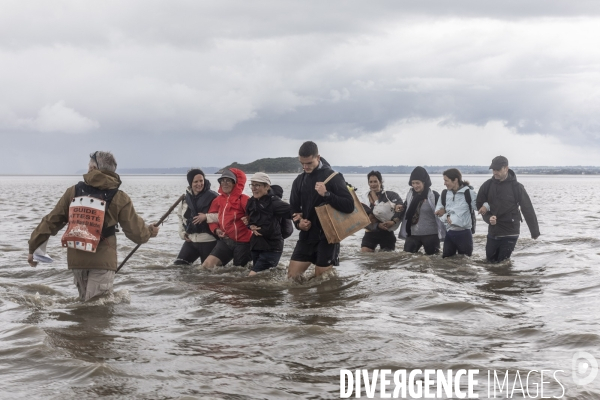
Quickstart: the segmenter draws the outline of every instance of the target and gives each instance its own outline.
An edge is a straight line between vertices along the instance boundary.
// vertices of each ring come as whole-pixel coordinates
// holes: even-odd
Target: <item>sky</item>
[[[133,0],[126,1],[0,0],[0,136],[4,152],[0,160],[0,174],[69,174],[86,168],[90,153],[100,149],[114,152],[120,168],[145,168],[207,166],[223,167],[235,161],[243,163],[266,157],[296,156],[302,141],[314,140],[331,165],[487,165],[494,156],[504,154],[513,166],[600,165],[600,45],[600,1],[501,1],[461,0],[361,1]]]

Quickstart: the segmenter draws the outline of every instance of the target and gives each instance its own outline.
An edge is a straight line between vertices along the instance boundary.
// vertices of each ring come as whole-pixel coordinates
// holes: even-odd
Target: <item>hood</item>
[[[282,187],[278,185],[272,185],[269,192],[281,199],[283,198],[283,192],[284,192]]]
[[[469,189],[474,190],[473,186],[469,185],[465,185],[458,189],[456,193],[463,193],[467,190]]]
[[[198,194],[202,194],[205,193],[211,189],[211,185],[210,181],[205,178],[204,182],[204,187],[200,193]],[[189,194],[190,193],[193,197],[194,195],[192,191],[191,186],[188,186],[186,190]]]
[[[105,171],[95,169],[83,175],[84,181],[87,184],[98,189],[105,190],[117,189],[122,183],[120,179],[119,175],[113,172]]]
[[[424,185],[426,189],[430,187],[431,187],[431,181],[430,177],[428,173],[423,167],[417,165],[411,173],[408,184],[412,186],[411,182],[413,181],[411,180],[418,180],[424,183]]]
[[[237,181],[230,195],[234,197],[239,197],[243,193],[245,185],[247,180],[246,176],[244,172],[238,169],[234,168],[230,168],[228,169],[236,175]],[[225,195],[220,186],[219,185],[218,193],[221,195]]]
[[[320,157],[320,160],[322,164],[322,166],[321,168],[317,168],[313,170],[313,171],[308,174],[311,174],[316,173],[316,171],[319,171],[324,168],[330,168],[331,170],[331,165],[322,157]]]
[[[493,177],[492,176],[492,181],[495,183],[508,182],[515,181],[517,180],[515,172],[511,169],[508,170],[508,175],[505,181],[500,181],[497,179]]]

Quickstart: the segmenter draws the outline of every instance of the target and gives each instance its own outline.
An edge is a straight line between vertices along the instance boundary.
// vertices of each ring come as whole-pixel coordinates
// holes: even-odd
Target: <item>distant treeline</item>
[[[280,157],[278,158],[265,158],[257,160],[247,164],[242,164],[235,162],[219,170],[218,173],[222,172],[225,168],[236,168],[248,173],[260,172],[271,173],[300,173],[302,169],[297,157]]]
[[[237,168],[248,174],[256,172],[262,172],[274,174],[279,173],[295,174],[302,171],[301,166],[298,161],[297,157],[281,157],[277,158],[264,158],[245,164],[235,162],[223,168],[213,167],[199,167],[207,174],[221,173],[225,168]],[[600,167],[570,166],[553,167],[543,166],[535,166],[531,167],[510,167],[518,174],[571,175],[596,175],[600,174]],[[344,173],[366,174],[373,169],[385,174],[410,174],[415,166],[400,165],[398,166],[382,165],[374,166],[331,166],[334,170]],[[430,174],[440,174],[450,168],[457,168],[464,174],[490,174],[489,166],[456,165],[438,166],[423,166]],[[164,174],[182,175],[187,173],[189,166],[179,168],[141,168],[119,169],[120,174],[147,174],[151,175]]]

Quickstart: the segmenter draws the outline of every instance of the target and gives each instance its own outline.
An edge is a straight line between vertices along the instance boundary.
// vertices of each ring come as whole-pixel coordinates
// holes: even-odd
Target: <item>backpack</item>
[[[85,196],[89,196],[95,198],[105,201],[105,212],[107,211],[114,197],[119,190],[119,188],[113,189],[109,189],[105,190],[96,188],[85,183],[80,181],[75,187],[75,197]],[[104,226],[102,230],[102,237],[105,238],[115,235],[116,232],[119,232],[118,225],[117,224],[110,227]]]
[[[66,230],[61,239],[62,246],[87,252],[95,253],[101,240],[114,235],[116,231],[116,225],[108,227],[105,222],[105,215],[112,200],[118,189],[106,190],[99,189],[88,185],[83,182],[79,182],[75,187],[75,197],[71,200],[68,213],[68,225]]]
[[[472,208],[471,204],[472,200],[469,189],[467,189],[464,193],[465,199],[468,205],[471,216],[472,225],[471,230],[472,234],[474,234],[476,230],[476,216],[475,212]],[[446,198],[448,190],[444,189],[442,192],[441,196],[442,204],[445,209],[446,206]]]
[[[279,221],[282,235],[283,239],[289,238],[294,231],[294,227],[292,219],[283,217]],[[272,194],[282,200],[283,194],[283,188],[278,185],[271,185]]]

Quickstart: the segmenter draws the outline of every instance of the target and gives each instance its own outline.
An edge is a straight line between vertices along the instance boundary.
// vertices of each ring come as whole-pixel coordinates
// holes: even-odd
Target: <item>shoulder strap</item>
[[[327,177],[323,183],[326,184],[336,175],[339,173],[336,171],[335,170],[332,174]]]
[[[386,191],[383,192],[387,200],[387,201],[391,203],[391,201],[388,196]]]
[[[518,187],[518,182],[515,181],[512,186],[513,194],[514,197],[518,206],[520,207],[520,191]]]
[[[471,216],[472,225],[471,229],[471,233],[474,234],[476,231],[476,227],[477,217],[475,212],[472,208],[471,202],[472,202],[471,194],[470,193],[470,189],[465,190],[465,200],[467,201]]]
[[[469,209],[472,213],[472,204],[471,206],[472,199],[470,193],[470,189],[467,189],[464,194],[466,202],[467,202]]]
[[[442,202],[443,207],[445,208],[446,207],[446,203],[447,189],[444,189],[441,194]]]

